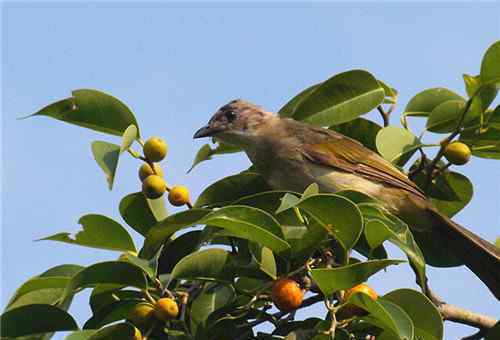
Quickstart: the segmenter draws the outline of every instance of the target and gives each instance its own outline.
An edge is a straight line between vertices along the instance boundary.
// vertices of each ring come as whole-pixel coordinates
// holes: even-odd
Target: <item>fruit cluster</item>
[[[304,291],[296,281],[290,278],[281,278],[275,281],[274,281],[271,292],[271,297],[275,306],[282,311],[289,312],[299,308],[302,303],[304,295]],[[358,293],[365,294],[375,301],[378,297],[378,295],[371,287],[366,284],[362,283],[351,288],[345,291],[343,297],[340,302],[343,304],[341,308],[341,314],[342,318],[350,318],[356,316],[361,316],[365,314],[365,311],[359,307],[353,304],[347,303],[351,296]]]
[[[158,163],[164,159],[167,153],[168,148],[166,142],[162,139],[158,137],[152,137],[144,143],[143,150],[144,157],[140,158],[144,160],[144,164],[139,169],[139,177],[142,183],[142,193],[149,199],[156,199],[161,197],[164,193],[168,191],[168,200],[172,205],[177,206],[190,205],[189,191],[185,186],[179,185],[169,188],[164,179],[164,171]]]
[[[159,322],[165,322],[177,318],[179,311],[178,305],[174,299],[166,297],[156,300],[154,304],[145,302],[141,302],[135,305],[130,311],[127,318],[135,327],[135,331],[134,340],[143,340],[142,332],[139,329],[146,329],[150,328],[154,321]]]

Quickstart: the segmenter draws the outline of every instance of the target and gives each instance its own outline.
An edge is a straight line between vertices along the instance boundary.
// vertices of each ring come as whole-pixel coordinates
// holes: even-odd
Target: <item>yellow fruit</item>
[[[151,304],[147,303],[138,303],[138,304],[134,306],[132,310],[129,313],[127,317],[134,325],[141,327],[141,326],[145,326],[148,324],[152,317],[154,313],[154,308]]]
[[[155,199],[160,197],[164,194],[166,190],[166,186],[165,182],[163,178],[157,175],[149,175],[143,182],[142,187],[142,191],[145,196],[150,199]]]
[[[184,186],[178,185],[179,186],[174,186],[170,191],[168,197],[169,202],[173,205],[176,206],[180,206],[185,205],[188,201],[189,203],[189,193],[188,189]]]
[[[273,303],[275,304],[277,308],[283,311],[291,311],[297,309],[301,305],[303,298],[304,294],[302,290],[299,286],[297,282],[291,279],[287,278],[283,278],[274,282],[272,289],[272,295],[271,295]]]
[[[444,150],[444,155],[447,160],[451,163],[457,165],[461,165],[466,164],[469,160],[471,156],[471,151],[469,147],[465,144],[460,142],[454,142],[447,145]]]
[[[157,300],[155,305],[154,314],[157,319],[165,321],[172,319],[177,317],[179,313],[178,305],[177,304],[173,299],[169,298],[162,298],[158,300]]]
[[[378,299],[378,295],[371,287],[366,284],[360,284],[351,288],[346,291],[344,297],[344,301],[347,301],[353,294],[360,293],[367,295],[374,301]],[[344,307],[342,311],[344,317],[362,316],[367,313],[361,308],[353,304],[349,304]]]
[[[141,340],[143,339],[142,334],[139,329],[135,328],[134,329],[134,335],[133,340]]]
[[[153,162],[158,162],[164,159],[166,155],[167,151],[167,145],[164,140],[158,137],[152,137],[144,143],[143,152],[145,157],[149,160]]]
[[[149,176],[152,175],[157,175],[164,178],[164,174],[162,169],[160,165],[155,163],[154,164],[154,171],[148,163],[143,163],[143,165],[139,168],[139,172],[138,172],[140,180],[143,181]]]

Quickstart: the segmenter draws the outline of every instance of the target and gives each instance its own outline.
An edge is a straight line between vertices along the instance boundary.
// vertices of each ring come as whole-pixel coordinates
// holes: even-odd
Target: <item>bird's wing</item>
[[[329,130],[327,134],[322,134],[322,138],[311,143],[304,143],[302,152],[306,158],[315,163],[320,165],[332,167],[345,172],[355,173],[370,180],[380,182],[385,185],[400,188],[415,194],[423,198],[427,197],[409,178],[390,163],[374,152],[365,147],[357,141]]]

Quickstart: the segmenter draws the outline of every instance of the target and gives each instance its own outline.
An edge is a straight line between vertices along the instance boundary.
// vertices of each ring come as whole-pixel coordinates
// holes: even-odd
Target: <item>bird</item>
[[[406,223],[414,233],[431,233],[428,239],[435,242],[464,264],[482,280],[497,299],[500,299],[500,252],[498,248],[439,212],[426,195],[406,174],[391,163],[359,142],[335,131],[277,115],[245,100],[235,99],[219,108],[206,125],[197,130],[193,138],[212,137],[219,141],[241,148],[247,155],[256,170],[272,189],[299,192],[303,192],[311,183],[316,183],[322,193],[334,193],[341,190],[354,190],[378,199],[388,212],[397,216]]]

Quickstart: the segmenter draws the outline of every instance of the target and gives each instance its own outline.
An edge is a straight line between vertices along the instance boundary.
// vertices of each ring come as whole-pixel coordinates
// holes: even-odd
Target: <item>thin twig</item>
[[[466,103],[462,113],[454,131],[445,139],[442,141],[441,146],[438,152],[426,169],[427,177],[424,189],[427,191],[431,182],[433,178],[433,171],[436,166],[444,154],[444,151],[447,145],[459,134],[461,130],[461,126],[464,120],[467,113],[471,107],[474,96],[472,96]]]
[[[389,118],[391,110],[387,112],[386,113],[381,105],[380,105],[376,107],[378,108],[377,109],[381,115],[383,119],[383,123],[384,127],[390,126],[389,125],[390,123]]]
[[[310,306],[318,302],[323,301],[323,295],[319,294],[308,298],[308,299],[304,300],[299,308],[299,309],[302,308]],[[272,314],[273,319],[280,319],[284,316],[290,313],[289,311],[282,311]],[[255,326],[267,321],[269,320],[265,319],[260,319],[249,323],[248,324],[247,326],[251,327],[255,327]]]

